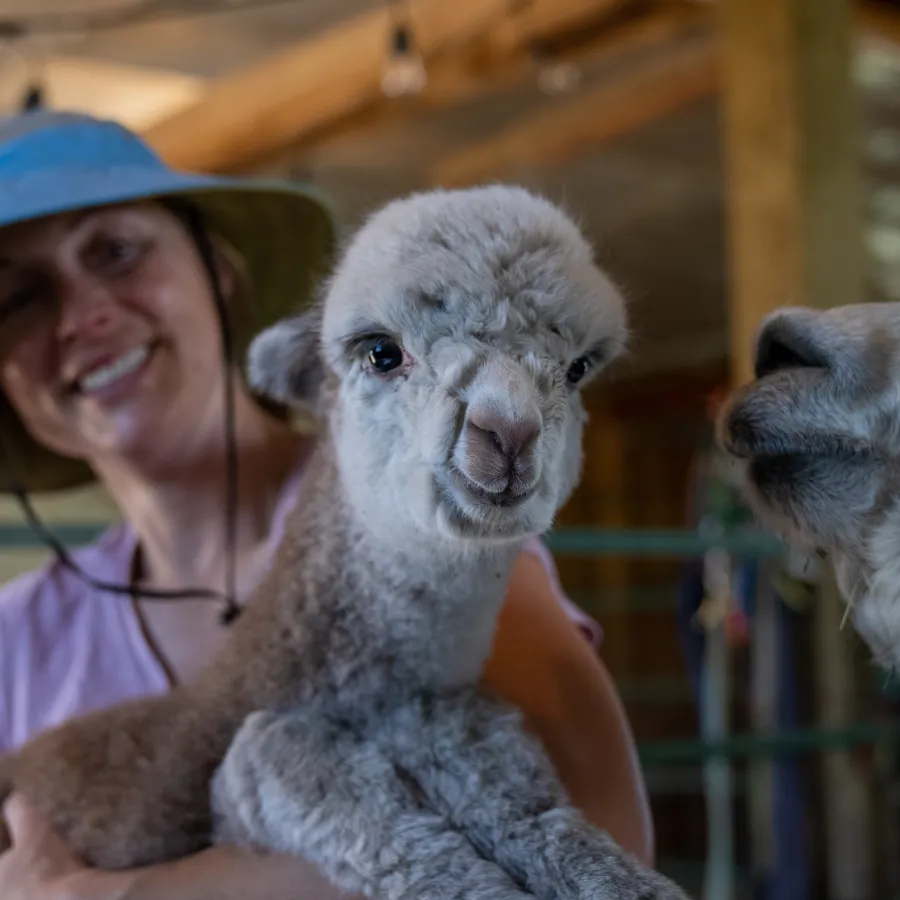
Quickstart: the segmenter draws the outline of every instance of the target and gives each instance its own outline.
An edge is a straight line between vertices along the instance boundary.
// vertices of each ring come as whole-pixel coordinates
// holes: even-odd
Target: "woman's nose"
[[[68,287],[59,299],[57,333],[59,340],[67,340],[76,336],[89,337],[102,337],[114,327],[117,315],[115,299],[102,286],[81,284]]]

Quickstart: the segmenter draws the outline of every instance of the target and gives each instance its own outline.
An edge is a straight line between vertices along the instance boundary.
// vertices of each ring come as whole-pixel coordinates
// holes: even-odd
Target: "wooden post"
[[[740,385],[752,376],[753,337],[762,318],[776,307],[790,304],[828,307],[858,301],[862,292],[862,245],[858,134],[851,73],[852,11],[849,0],[721,0],[720,9],[722,36],[722,120],[726,168],[731,280],[730,297],[730,325],[733,380]]]
[[[873,780],[848,752],[826,752],[821,759],[824,791],[826,854],[830,893],[834,900],[869,900],[875,896],[876,879],[873,871],[877,855],[877,845],[872,832],[874,805],[871,789]],[[814,642],[816,661],[816,697],[820,728],[839,729],[858,719],[856,699],[858,695],[851,648],[853,637],[841,629],[845,606],[839,596],[831,569],[827,568],[820,588],[817,614],[814,618]]]
[[[853,11],[849,0],[721,0],[722,56],[722,121],[726,165],[731,279],[729,304],[732,378],[736,385],[753,378],[753,339],[763,316],[781,305],[829,307],[863,299],[861,156],[852,74]],[[870,796],[864,775],[853,769],[848,753],[826,753],[823,759],[829,896],[837,900],[862,900],[871,896]],[[854,674],[848,635],[839,633],[840,608],[831,579],[826,579],[815,619],[816,671],[820,723],[839,727],[852,717]]]

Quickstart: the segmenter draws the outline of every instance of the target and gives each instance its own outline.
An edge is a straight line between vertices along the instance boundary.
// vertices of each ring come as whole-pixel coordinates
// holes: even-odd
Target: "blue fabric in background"
[[[787,755],[772,759],[772,797],[774,860],[772,869],[763,876],[754,893],[761,900],[808,900],[811,896],[811,874],[808,862],[809,846],[805,807],[806,795],[800,758]],[[685,561],[678,587],[676,603],[676,626],[693,697],[700,717],[704,666],[705,633],[693,620],[704,598],[704,565],[702,557]],[[799,700],[796,680],[797,642],[803,618],[776,595],[776,646],[772,648],[773,662],[776,668],[778,683],[775,711],[775,727],[780,730],[799,727]],[[752,560],[738,562],[735,583],[738,600],[748,616],[753,620],[759,590],[776,591],[773,586],[760,582],[758,563]]]

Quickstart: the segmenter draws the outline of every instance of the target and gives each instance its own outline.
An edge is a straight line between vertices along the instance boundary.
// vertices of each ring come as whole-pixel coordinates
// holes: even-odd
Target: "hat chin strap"
[[[134,585],[108,582],[93,577],[78,564],[59,540],[41,520],[32,504],[22,479],[17,476],[16,458],[5,434],[0,428],[0,444],[13,480],[10,490],[15,497],[30,527],[36,535],[51,551],[59,563],[93,588],[133,598],[137,596],[153,600],[170,600],[194,598],[219,600],[225,604],[219,620],[224,625],[230,625],[240,614],[242,610],[236,599],[236,538],[238,465],[235,428],[235,402],[233,378],[234,348],[227,306],[222,290],[212,245],[199,211],[191,205],[179,202],[176,210],[183,218],[194,240],[210,281],[220,327],[223,354],[224,418],[226,461],[225,507],[226,593],[207,588],[165,589],[142,588]]]

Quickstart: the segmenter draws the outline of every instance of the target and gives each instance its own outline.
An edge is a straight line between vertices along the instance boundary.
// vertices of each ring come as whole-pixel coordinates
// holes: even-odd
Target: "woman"
[[[296,308],[327,264],[334,236],[328,210],[311,192],[287,185],[210,179],[171,172],[133,135],[116,125],[78,116],[36,112],[0,123],[0,448],[0,476],[6,489],[53,490],[98,478],[123,513],[123,522],[77,553],[22,576],[0,592],[0,752],[73,715],[135,696],[162,692],[193,675],[229,637],[218,605],[202,598],[150,599],[146,594],[200,587],[222,594],[229,586],[223,530],[227,465],[222,345],[216,299],[225,306],[239,353],[258,329]],[[651,827],[631,735],[609,678],[582,632],[593,627],[562,595],[550,557],[536,541],[522,554],[512,577],[485,683],[519,706],[544,741],[575,801],[624,846],[648,862],[652,858]],[[16,796],[5,808],[14,845],[0,860],[0,897],[17,898],[285,898],[337,896],[310,867],[297,859],[256,857],[227,847],[135,872],[109,873],[86,870]],[[238,604],[248,598],[273,549],[286,508],[302,499],[302,468],[311,440],[249,394],[234,367],[232,421],[238,472],[232,534]],[[124,585],[120,594],[102,587]]]

